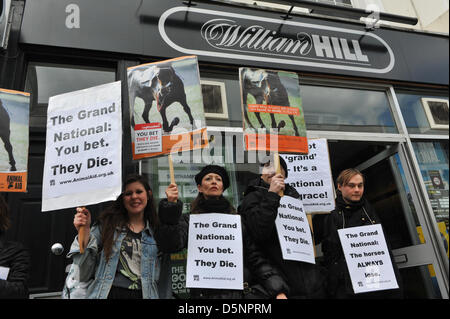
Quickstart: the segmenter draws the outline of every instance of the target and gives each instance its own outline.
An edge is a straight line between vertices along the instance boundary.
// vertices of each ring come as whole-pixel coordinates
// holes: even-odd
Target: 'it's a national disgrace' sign
[[[287,164],[288,176],[285,181],[296,189],[307,213],[331,212],[335,206],[334,188],[329,158],[328,144],[326,139],[310,139],[308,142],[309,152],[307,155],[291,154],[280,154],[284,159]]]
[[[188,248],[186,279],[186,287],[193,288],[230,289],[243,290],[243,251],[242,238],[241,219],[239,215],[234,215],[215,213],[209,213],[207,214],[191,214],[189,227]]]
[[[92,204],[115,199],[121,193],[121,145],[122,141],[121,82],[116,82],[51,97],[49,100],[47,120],[47,136],[44,169],[42,203],[42,211],[46,211]]]

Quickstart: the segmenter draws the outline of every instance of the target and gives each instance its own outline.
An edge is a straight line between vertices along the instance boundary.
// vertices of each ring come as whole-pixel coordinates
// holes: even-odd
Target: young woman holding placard
[[[86,232],[82,245],[86,247],[84,253],[80,253],[80,247],[77,237],[73,243],[68,256],[73,258],[73,265],[69,272],[68,279],[73,275],[78,277],[79,284],[67,286],[70,281],[66,280],[66,288],[62,295],[70,299],[70,294],[80,296],[78,288],[83,287],[85,298],[102,299],[148,299],[167,298],[171,297],[170,279],[168,270],[170,258],[169,254],[160,254],[159,229],[159,223],[153,199],[152,191],[146,179],[138,175],[131,175],[126,180],[123,187],[123,192],[109,208],[102,212],[97,223],[90,227],[91,219],[89,211],[85,208],[78,208],[73,223],[78,232],[84,227]],[[162,209],[168,214],[181,208],[175,203],[165,204]],[[176,252],[166,242],[164,253]]]

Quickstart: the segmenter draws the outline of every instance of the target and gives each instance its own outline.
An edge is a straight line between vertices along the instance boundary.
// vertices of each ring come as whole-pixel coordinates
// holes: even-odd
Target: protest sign
[[[239,215],[209,213],[207,214],[191,214],[189,226],[187,267],[186,274],[186,287],[193,288],[230,289],[243,290],[243,254],[242,237],[241,220]]]
[[[326,139],[311,139],[308,141],[309,151],[308,155],[286,154],[280,154],[287,164],[288,176],[284,181],[296,189],[304,206],[306,213],[331,212],[335,207],[335,203],[334,188],[329,158],[328,148]]]
[[[133,159],[140,159],[178,152],[204,148],[208,145],[202,93],[197,60],[197,56],[187,56],[168,60],[140,65],[128,68],[128,84],[130,108],[131,139]]]
[[[115,199],[121,193],[121,150],[122,141],[121,82],[116,82],[51,97],[49,101],[47,120],[47,135],[43,178],[42,211],[46,211],[92,204]]]
[[[283,257],[283,259],[288,260],[302,261],[315,264],[314,244],[312,239],[311,232],[305,212],[301,201],[289,196],[283,196],[280,201],[280,204],[275,222],[279,240]]]
[[[30,93],[3,89],[0,89],[0,183],[0,192],[26,192],[27,188],[27,174],[28,160],[29,138],[29,111]]]
[[[382,228],[380,224],[373,225],[347,228],[337,230],[340,238],[351,280],[354,292],[359,293],[398,288],[398,285],[385,239]]]
[[[305,124],[299,85],[297,74],[292,72],[277,71],[260,69],[240,68],[239,73],[241,92],[241,102],[243,117],[243,126],[246,150],[268,150],[276,152],[283,152],[308,153],[308,149]]]

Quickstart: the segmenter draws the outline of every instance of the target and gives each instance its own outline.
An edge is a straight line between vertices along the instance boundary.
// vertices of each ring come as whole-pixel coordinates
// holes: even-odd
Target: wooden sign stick
[[[85,250],[85,241],[86,235],[88,231],[88,227],[85,225],[86,226],[81,226],[78,233],[78,241],[81,255],[82,254],[83,254]],[[84,213],[84,211],[85,207],[82,207],[76,210],[80,210],[79,211]]]
[[[169,164],[170,176],[170,180],[171,184],[175,184],[174,172],[172,156],[170,153],[168,156]]]

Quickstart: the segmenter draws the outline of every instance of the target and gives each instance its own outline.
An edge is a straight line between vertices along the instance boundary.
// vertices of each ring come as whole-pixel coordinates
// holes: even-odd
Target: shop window
[[[46,118],[48,101],[51,96],[87,88],[116,81],[115,80],[115,70],[107,69],[55,64],[30,63],[27,70],[25,91],[31,93],[30,112],[30,126],[33,128],[46,128]]]
[[[205,114],[207,126],[238,127],[242,127],[242,116],[239,81],[237,69],[235,73],[224,73],[219,75],[218,73],[204,70],[201,67],[200,72],[200,77],[202,85],[203,100],[205,107]]]
[[[449,104],[447,100],[442,99],[438,99],[422,98],[421,101],[426,113],[429,124],[432,129],[449,129]]]
[[[202,80],[201,83],[203,99],[204,108],[205,112],[205,117],[209,118],[228,119],[228,109],[226,97],[225,83],[217,81],[210,81]]]
[[[305,122],[308,130],[321,130],[384,133],[396,133],[398,132],[393,119],[388,98],[385,92],[381,91],[358,89],[320,86],[306,85],[300,85],[301,89],[302,104],[305,116]]]
[[[449,160],[448,141],[437,142],[439,141],[430,142],[427,141],[423,142],[417,141],[412,143],[424,182],[437,224],[439,230],[441,234],[442,242],[446,250],[447,256],[449,256]]]
[[[448,135],[448,96],[435,96],[402,92],[396,92],[396,94],[405,123],[410,134],[425,134]],[[445,114],[440,114],[446,112],[446,117]],[[444,126],[446,123],[446,129]],[[427,113],[427,108],[428,110],[428,116]],[[434,110],[434,116],[433,113],[433,108]]]

